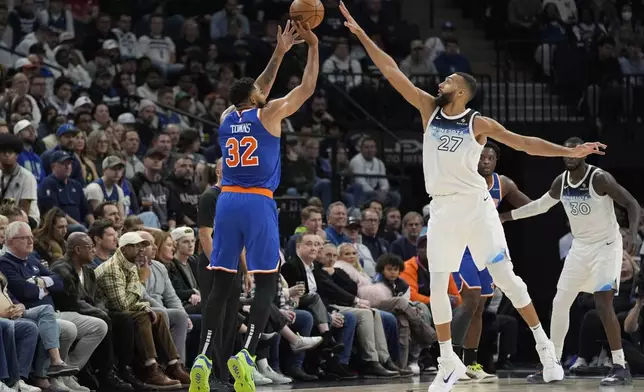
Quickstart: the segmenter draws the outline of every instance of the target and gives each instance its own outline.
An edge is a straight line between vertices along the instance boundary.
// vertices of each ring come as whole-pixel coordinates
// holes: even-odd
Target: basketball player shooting
[[[318,39],[306,24],[287,22],[284,33],[278,32],[278,47],[265,72],[257,81],[250,78],[243,78],[234,82],[230,89],[229,97],[233,106],[223,113],[218,138],[222,150],[223,172],[222,191],[218,200],[212,251],[209,268],[214,270],[213,286],[207,302],[204,323],[207,335],[202,353],[206,353],[209,343],[221,344],[221,333],[224,320],[225,303],[230,295],[238,295],[239,290],[233,287],[241,252],[245,246],[248,271],[254,274],[256,292],[251,308],[248,326],[248,334],[243,350],[228,360],[228,368],[235,380],[234,389],[238,392],[255,392],[255,386],[252,374],[255,360],[254,356],[260,334],[264,331],[269,315],[270,305],[276,293],[279,274],[279,239],[277,207],[272,194],[280,183],[281,161],[280,141],[282,120],[296,112],[314,93],[319,71]],[[271,86],[284,53],[301,40],[308,44],[308,56],[301,83],[284,97],[267,102],[267,93]],[[203,354],[196,359],[191,372],[190,392],[205,392],[210,390],[209,379],[212,361]]]
[[[613,307],[613,297],[619,286],[622,262],[623,244],[614,209],[614,201],[628,210],[629,230],[625,246],[627,252],[634,255],[640,216],[640,208],[634,197],[616,181],[612,175],[596,167],[587,164],[583,158],[564,158],[566,171],[555,179],[549,191],[539,199],[515,210],[501,214],[502,221],[521,219],[545,213],[559,202],[563,204],[573,236],[572,247],[564,262],[553,304],[551,327],[551,335],[557,358],[561,358],[565,337],[569,327],[569,314],[571,306],[580,292],[593,293],[597,310],[603,325],[612,354],[613,368],[600,384],[606,386],[631,384],[630,371],[626,366],[621,337],[621,328]],[[564,144],[571,148],[584,144],[580,138],[572,137]],[[527,379],[533,382],[544,382],[538,372]]]
[[[600,149],[607,147],[600,143],[586,143],[571,147],[559,146],[538,138],[524,136],[510,132],[497,122],[466,108],[466,104],[476,95],[477,82],[471,75],[459,72],[448,76],[439,86],[438,96],[434,97],[415,86],[400,70],[394,60],[377,46],[351,16],[343,2],[339,7],[346,20],[344,24],[360,41],[371,59],[398,92],[420,112],[425,131],[423,145],[423,166],[427,192],[432,197],[427,247],[431,282],[431,308],[440,345],[439,371],[429,388],[429,392],[446,392],[451,390],[455,382],[466,373],[466,367],[452,349],[450,326],[452,315],[448,294],[449,274],[458,270],[464,250],[468,246],[478,269],[488,268],[496,286],[504,292],[530,327],[536,340],[536,348],[543,366],[544,381],[562,380],[564,376],[563,368],[556,356],[554,347],[542,327],[524,282],[514,274],[501,222],[483,177],[478,174],[477,167],[481,152],[489,137],[516,150],[539,156],[581,158],[591,154],[604,154]]]

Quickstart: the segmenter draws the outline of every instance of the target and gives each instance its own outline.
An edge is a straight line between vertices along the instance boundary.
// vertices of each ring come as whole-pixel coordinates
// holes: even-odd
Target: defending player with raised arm
[[[612,353],[613,367],[608,376],[601,381],[601,385],[625,385],[631,383],[631,375],[626,365],[621,339],[621,330],[613,306],[613,296],[619,287],[623,250],[633,254],[640,216],[640,208],[634,197],[607,172],[586,163],[584,159],[563,158],[567,170],[555,179],[549,191],[539,199],[515,210],[501,214],[502,221],[517,220],[545,213],[561,200],[570,223],[571,230],[574,238],[571,249],[565,260],[553,302],[551,336],[558,358],[562,355],[564,342],[569,326],[569,311],[579,292],[593,293],[597,310],[605,330]],[[614,201],[628,210],[629,232],[623,245],[614,209]],[[565,145],[571,147],[584,143],[580,138],[574,137],[567,140]],[[531,382],[544,382],[540,373],[528,377]]]
[[[430,289],[432,313],[440,346],[439,371],[429,388],[429,392],[449,392],[455,383],[468,369],[453,351],[451,333],[452,313],[447,290],[451,273],[458,271],[465,247],[468,247],[478,270],[487,268],[496,285],[504,292],[531,329],[536,342],[536,349],[544,369],[543,376],[545,381],[561,380],[565,376],[560,361],[556,358],[554,345],[545,334],[525,284],[514,272],[502,225],[484,179],[476,171],[481,152],[489,137],[512,148],[532,155],[580,158],[592,154],[604,154],[601,149],[607,147],[600,143],[586,143],[573,148],[557,145],[538,138],[524,136],[510,132],[493,119],[483,117],[465,106],[477,93],[477,81],[471,75],[460,72],[448,76],[439,86],[438,96],[434,97],[418,88],[402,73],[393,59],[373,43],[349,13],[343,2],[339,8],[346,20],[344,24],[362,43],[371,59],[393,86],[406,100],[420,111],[424,127],[423,148],[423,170],[427,192],[432,198],[430,205],[431,218],[428,224],[428,256],[431,279]]]
[[[211,342],[221,345],[225,308],[221,305],[229,302],[229,298],[240,294],[238,275],[240,255],[245,248],[248,272],[254,274],[256,290],[248,321],[248,333],[241,351],[227,360],[227,366],[234,379],[236,392],[255,392],[253,374],[255,354],[260,334],[264,331],[269,315],[271,302],[277,289],[280,262],[277,206],[272,195],[279,184],[281,169],[281,121],[296,112],[314,92],[319,72],[318,40],[309,27],[299,23],[288,22],[284,31],[278,34],[278,45],[270,64],[257,81],[250,78],[239,79],[230,87],[229,96],[232,106],[223,115],[217,138],[222,152],[222,185],[217,204],[209,269],[214,271],[211,291],[205,306],[202,329],[203,350],[192,366],[190,392],[208,392],[212,361],[205,355]],[[308,43],[308,56],[301,84],[284,97],[267,102],[267,97],[285,51],[299,40]]]

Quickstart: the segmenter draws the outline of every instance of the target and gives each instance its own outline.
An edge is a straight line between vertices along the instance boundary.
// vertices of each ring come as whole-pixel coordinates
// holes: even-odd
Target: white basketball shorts
[[[502,261],[506,258],[510,258],[503,228],[497,210],[488,191],[472,194],[459,194],[433,197],[430,207],[430,218],[427,231],[427,248],[429,268],[433,272],[454,272],[458,271],[466,247],[469,247],[473,259],[478,269],[482,270],[490,264]]]
[[[614,238],[594,243],[583,243],[574,238],[571,249],[564,262],[557,288],[564,291],[593,293],[601,291],[613,290],[617,291],[619,286],[623,253],[622,236],[617,232]]]

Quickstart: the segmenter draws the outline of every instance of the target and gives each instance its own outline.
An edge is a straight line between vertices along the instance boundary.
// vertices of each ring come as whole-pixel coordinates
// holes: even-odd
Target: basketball
[[[315,28],[322,22],[324,15],[324,8],[321,0],[294,0],[290,7],[290,17],[293,21],[305,23],[309,22],[311,29]]]

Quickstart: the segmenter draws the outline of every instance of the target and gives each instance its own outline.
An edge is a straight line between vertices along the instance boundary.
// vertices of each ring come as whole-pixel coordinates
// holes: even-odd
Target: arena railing
[[[543,43],[539,41],[515,40],[496,41],[495,45],[496,55],[496,87],[493,98],[499,111],[498,118],[505,122],[527,123],[544,122],[571,123],[586,123],[600,128],[607,123],[641,123],[642,116],[637,109],[644,106],[644,74],[607,76],[600,78],[594,77],[589,64],[595,49],[590,49],[573,37],[571,39],[557,43]]]

